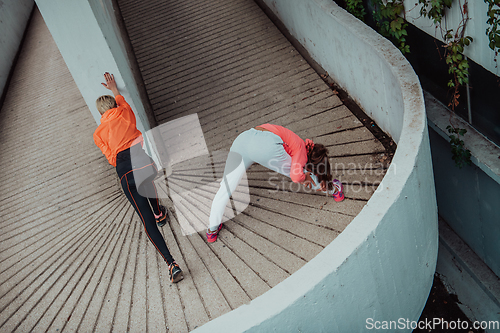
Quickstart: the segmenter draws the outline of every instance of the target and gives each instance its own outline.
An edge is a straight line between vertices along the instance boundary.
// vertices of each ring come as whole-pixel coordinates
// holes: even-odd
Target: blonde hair
[[[114,97],[109,95],[104,95],[99,97],[96,101],[96,106],[101,115],[103,114],[110,109],[115,108],[117,107],[116,102]]]

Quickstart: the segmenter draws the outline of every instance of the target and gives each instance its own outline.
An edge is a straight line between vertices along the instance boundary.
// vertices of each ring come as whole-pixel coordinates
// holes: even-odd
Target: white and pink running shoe
[[[332,182],[334,189],[328,192],[331,194],[336,202],[339,202],[344,200],[343,186],[341,182],[339,180],[335,179]]]

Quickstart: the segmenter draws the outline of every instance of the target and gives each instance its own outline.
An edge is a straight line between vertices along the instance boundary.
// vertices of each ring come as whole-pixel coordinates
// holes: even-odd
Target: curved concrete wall
[[[252,302],[216,319],[197,329],[196,332],[261,332],[265,331],[292,332],[357,332],[369,330],[385,323],[394,325],[392,331],[411,332],[424,306],[433,280],[438,248],[437,211],[424,103],[418,79],[411,67],[395,47],[372,30],[337,6],[330,0],[264,0],[265,4],[276,14],[296,39],[300,41],[310,54],[334,79],[399,145],[387,174],[382,183],[361,212],[342,233],[316,257],[283,282]]]

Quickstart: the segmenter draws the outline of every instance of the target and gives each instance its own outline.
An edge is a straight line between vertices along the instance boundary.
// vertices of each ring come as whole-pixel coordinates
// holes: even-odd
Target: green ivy
[[[422,6],[420,12],[420,14],[433,20],[435,24],[440,24],[443,16],[445,15],[445,9],[451,7],[453,0],[419,0],[419,2]]]
[[[406,20],[400,15],[404,15],[405,11],[403,0],[389,0],[385,4],[380,0],[374,0],[373,5],[376,9],[373,14],[375,20],[381,34],[392,41],[399,49],[404,54],[410,52],[409,45],[406,44],[407,28],[408,24]]]
[[[468,69],[469,67],[467,59],[463,55],[464,47],[469,45],[473,40],[473,38],[469,36],[464,37],[456,38],[452,35],[453,30],[448,30],[445,36],[445,40],[448,42],[445,46],[447,51],[445,60],[449,67],[449,73],[453,75],[453,79],[448,82],[448,87],[455,87],[469,83],[468,82]]]
[[[346,0],[346,7],[347,11],[359,19],[363,21],[366,14],[365,9],[363,5],[363,1],[361,0]]]
[[[453,111],[459,103],[459,96],[460,98],[459,90],[460,86],[468,84],[468,72],[469,66],[467,58],[463,56],[464,48],[469,45],[473,40],[473,38],[469,36],[464,36],[465,28],[468,21],[467,3],[465,3],[463,7],[464,11],[462,13],[463,15],[462,20],[455,32],[451,29],[447,31],[444,37],[446,50],[445,57],[445,61],[449,68],[448,71],[452,76],[447,86],[453,89],[449,105]]]
[[[445,60],[449,68],[448,72],[452,75],[452,79],[448,82],[448,87],[453,89],[450,106],[453,112],[459,103],[459,87],[468,84],[469,64],[463,53],[465,47],[474,41],[472,37],[464,35],[466,25],[469,19],[467,0],[466,0],[461,9],[462,19],[455,31],[449,29],[444,36]],[[405,10],[403,0],[371,0],[374,8],[373,16],[380,34],[392,41],[400,50],[403,54],[411,52],[406,44],[407,28],[408,24],[405,18]],[[495,51],[495,62],[500,48],[500,0],[484,0],[488,7],[488,16],[486,34],[489,39],[489,47]],[[447,126],[451,146],[452,158],[459,168],[471,164],[471,152],[464,147],[464,142],[459,138],[466,133],[465,129],[456,128],[452,126]],[[452,8],[453,0],[417,0],[422,6],[419,14],[433,20],[434,24],[440,25],[447,9]],[[363,20],[365,15],[361,0],[346,0],[348,12]]]
[[[500,0],[484,0],[487,5],[488,3],[488,10],[487,14],[488,18],[487,23],[489,26],[486,30],[486,35],[488,36],[490,49],[494,50],[496,56],[500,48]]]
[[[466,129],[462,129],[453,127],[448,124],[447,129],[449,133],[451,148],[452,158],[458,168],[462,168],[465,165],[471,165],[471,154],[470,150],[466,149],[464,146],[464,141],[460,139],[460,136],[464,136],[467,131]]]

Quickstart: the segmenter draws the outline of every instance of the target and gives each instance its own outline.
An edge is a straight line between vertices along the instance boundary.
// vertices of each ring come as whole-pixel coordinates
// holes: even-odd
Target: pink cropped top
[[[307,151],[305,142],[296,134],[290,130],[284,127],[278,125],[268,124],[264,124],[259,126],[279,136],[283,141],[283,145],[286,152],[291,156],[292,160],[291,168],[290,173],[290,177],[294,183],[300,183],[305,180],[304,167],[307,162]]]

